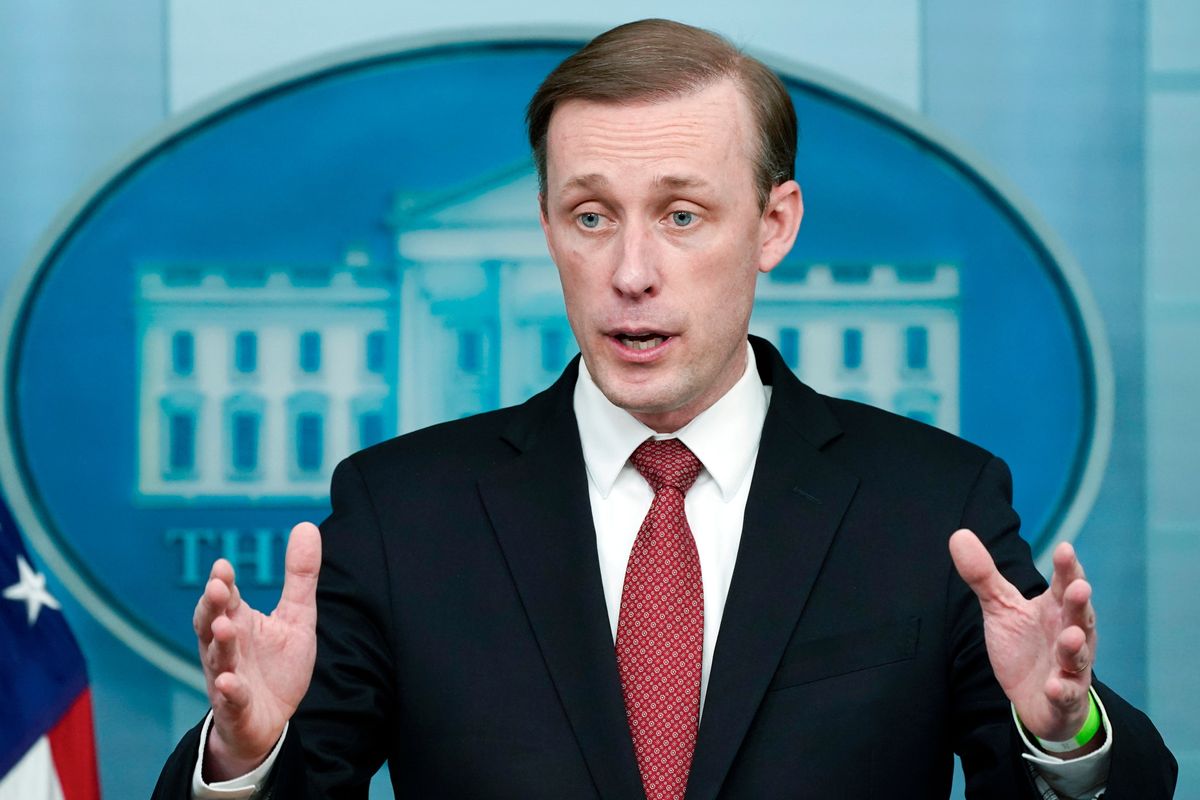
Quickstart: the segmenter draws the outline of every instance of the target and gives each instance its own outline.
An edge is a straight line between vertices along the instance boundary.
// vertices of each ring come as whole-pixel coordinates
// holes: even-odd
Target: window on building
[[[174,411],[167,414],[167,473],[173,475],[192,473],[195,467],[195,443],[196,421],[194,413],[187,411]]]
[[[541,330],[541,365],[543,371],[555,373],[561,371],[566,361],[566,337],[563,330],[557,327],[546,327]]]
[[[332,277],[332,272],[329,266],[310,266],[296,267],[291,271],[291,278],[293,285],[308,287],[324,287],[330,284]]]
[[[910,370],[924,370],[928,368],[928,329],[922,326],[910,326],[905,329],[905,365]]]
[[[851,284],[864,284],[870,282],[874,267],[870,264],[856,264],[844,263],[833,265],[831,269],[833,279],[836,283]]]
[[[862,367],[863,355],[863,334],[861,330],[856,328],[848,328],[843,331],[843,353],[842,362],[845,369],[850,370],[856,370]]]
[[[199,285],[203,279],[204,273],[202,269],[196,266],[176,265],[165,268],[162,273],[163,282],[168,286],[174,287]]]
[[[322,414],[314,412],[303,412],[296,415],[296,463],[299,470],[303,472],[316,472],[320,470],[323,460],[324,428]]]
[[[460,329],[458,333],[458,368],[463,372],[470,374],[477,374],[482,370],[483,356],[483,338],[479,331],[468,329]]]
[[[234,361],[235,369],[241,373],[254,373],[257,368],[257,336],[254,332],[243,331],[236,334],[234,348]]]
[[[192,333],[185,331],[178,331],[173,334],[171,341],[171,357],[172,371],[177,375],[184,376],[191,375],[194,370],[194,338]]]
[[[230,287],[245,288],[256,288],[265,286],[268,279],[268,270],[262,266],[242,265],[232,265],[224,270],[225,279]]]
[[[377,411],[369,411],[359,415],[358,420],[359,446],[364,448],[383,441],[385,437],[383,413]]]
[[[371,393],[352,398],[349,403],[350,437],[350,445],[365,448],[385,440],[392,435],[392,418],[386,409],[394,407],[395,399],[384,393]]]
[[[898,392],[894,398],[893,410],[902,415],[920,422],[931,425],[937,425],[938,411],[941,399],[939,394],[924,388],[908,387]]]
[[[252,473],[257,470],[259,457],[259,438],[261,415],[254,411],[236,411],[231,416],[231,465],[235,473]]]
[[[330,413],[330,397],[319,391],[304,391],[288,397],[285,403],[286,410],[287,452],[287,470],[289,480],[307,484],[319,477],[325,463],[327,445],[326,426]],[[346,435],[342,443],[333,442],[333,447],[350,447],[352,443]],[[347,421],[357,420],[357,409],[352,407]]]
[[[779,330],[779,346],[780,352],[785,362],[790,369],[795,370],[799,368],[800,360],[800,333],[798,329],[793,327],[784,327]]]
[[[198,450],[203,441],[199,438],[200,415],[203,399],[199,394],[193,391],[174,391],[160,398],[160,417],[158,469],[163,480],[174,481],[195,480],[198,464],[201,460]]]
[[[321,366],[321,337],[319,333],[314,331],[306,331],[299,336],[299,366],[302,371],[308,373],[314,373],[319,371]]]
[[[802,283],[808,280],[809,273],[811,268],[810,264],[788,259],[780,263],[768,274],[771,281],[782,283]]]
[[[377,330],[369,333],[366,339],[365,356],[366,368],[370,373],[379,374],[384,372],[386,360],[386,331]]]
[[[925,283],[932,282],[936,279],[936,265],[931,263],[924,263],[922,264],[904,264],[896,266],[896,274],[899,281],[907,283],[912,283],[921,282]]]

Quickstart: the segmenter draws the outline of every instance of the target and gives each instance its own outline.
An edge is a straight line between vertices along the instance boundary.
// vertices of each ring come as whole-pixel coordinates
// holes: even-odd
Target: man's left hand
[[[1053,553],[1054,572],[1049,590],[1030,600],[1000,574],[985,546],[972,531],[964,529],[953,533],[948,544],[957,571],[978,597],[982,610],[987,651],[994,673],[1026,729],[1039,738],[1050,741],[1067,741],[1083,728],[1089,709],[1089,698],[1096,641],[1095,614],[1091,601],[1091,587],[1070,543],[1060,543]]]

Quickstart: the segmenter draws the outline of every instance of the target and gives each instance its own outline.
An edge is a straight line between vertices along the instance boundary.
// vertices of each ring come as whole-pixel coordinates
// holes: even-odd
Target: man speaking
[[[990,454],[933,428],[855,403],[824,397],[797,381],[770,344],[747,336],[757,274],[772,270],[791,249],[802,216],[801,190],[793,178],[797,121],[785,88],[770,71],[714,34],[672,22],[648,20],[612,29],[560,64],[535,93],[526,116],[540,184],[541,221],[581,355],[555,384],[523,405],[417,431],[351,456],[334,472],[331,515],[320,528],[301,523],[291,533],[280,605],[267,617],[242,602],[229,563],[218,560],[193,618],[213,711],[180,744],[161,776],[155,797],[365,798],[370,778],[386,760],[398,798],[744,799],[947,796],[956,752],[960,754],[970,798],[1170,797],[1177,765],[1147,718],[1092,678],[1097,629],[1090,588],[1069,544],[1059,545],[1047,588],[1019,535],[1007,467]]]

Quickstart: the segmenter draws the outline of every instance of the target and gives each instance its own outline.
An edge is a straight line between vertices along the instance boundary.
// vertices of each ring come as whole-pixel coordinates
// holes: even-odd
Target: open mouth
[[[668,340],[670,337],[666,335],[657,333],[635,334],[619,333],[614,336],[623,346],[636,351],[643,351],[652,349],[659,346]]]

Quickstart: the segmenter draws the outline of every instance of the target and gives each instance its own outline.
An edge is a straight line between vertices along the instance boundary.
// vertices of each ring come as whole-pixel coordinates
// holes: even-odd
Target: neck
[[[746,348],[749,344],[743,344],[732,359],[730,368],[725,370],[720,380],[714,383],[697,397],[679,408],[667,411],[646,412],[625,409],[638,421],[660,434],[675,433],[687,425],[722,398],[742,378],[747,366]]]

